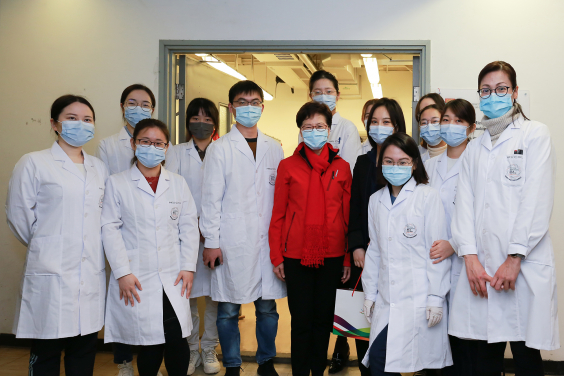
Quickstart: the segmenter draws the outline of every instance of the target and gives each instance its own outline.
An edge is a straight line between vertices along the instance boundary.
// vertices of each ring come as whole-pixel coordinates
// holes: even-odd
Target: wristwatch
[[[515,253],[517,254],[511,254],[508,256],[515,258],[520,258],[522,260],[526,259],[525,258],[525,256],[521,254]]]

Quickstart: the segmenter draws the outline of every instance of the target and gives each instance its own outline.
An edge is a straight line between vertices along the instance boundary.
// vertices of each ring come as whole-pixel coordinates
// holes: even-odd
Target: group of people
[[[278,324],[276,300],[287,296],[291,317],[291,363],[294,376],[321,375],[325,372],[337,289],[357,286],[366,296],[362,310],[371,327],[369,341],[355,340],[362,376],[398,375],[402,372],[453,375],[502,375],[505,344],[510,342],[518,375],[544,375],[540,351],[559,348],[554,256],[548,228],[553,204],[555,159],[548,127],[528,119],[519,106],[516,73],[509,63],[498,61],[486,65],[477,77],[485,133],[469,142],[477,124],[474,106],[460,98],[445,103],[439,94],[427,94],[418,102],[416,112],[423,141],[419,145],[407,134],[403,110],[393,98],[372,99],[365,104],[361,116],[369,138],[362,144],[356,126],[336,111],[340,96],[338,80],[326,70],[313,73],[309,82],[310,99],[296,114],[300,145],[286,160],[280,144],[257,129],[264,107],[262,89],[253,81],[240,81],[229,89],[229,109],[235,120],[230,132],[218,138],[219,116],[216,105],[205,97],[192,100],[186,110],[187,141],[172,147],[167,125],[152,117],[156,99],[148,87],[137,84],[124,89],[120,102],[125,124],[119,133],[100,142],[96,159],[82,149],[95,133],[95,111],[86,98],[65,94],[51,106],[51,126],[57,138],[50,149],[26,154],[18,162],[11,177],[6,206],[8,225],[27,251],[14,328],[17,338],[32,338],[29,369],[34,376],[59,374],[61,351],[65,351],[65,374],[72,376],[93,374],[98,332],[104,327],[104,341],[114,343],[114,360],[123,376],[133,375],[131,344],[137,346],[139,376],[156,376],[163,360],[169,376],[191,375],[202,362],[206,373],[220,372],[216,349],[219,343],[227,376],[239,376],[241,363],[239,323],[240,304],[255,304],[258,375],[278,376],[274,365]],[[329,373],[342,368],[350,350],[345,337],[338,338]],[[204,332],[200,338],[197,297],[205,297]],[[112,271],[106,296],[105,258]]]

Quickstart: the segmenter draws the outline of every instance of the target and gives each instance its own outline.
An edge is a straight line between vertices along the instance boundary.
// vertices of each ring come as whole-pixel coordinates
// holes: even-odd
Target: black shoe
[[[226,367],[226,371],[225,376],[239,376],[241,368],[239,367]]]
[[[424,368],[423,370],[418,371],[413,374],[413,376],[427,376],[427,372]]]
[[[274,367],[274,364],[272,358],[264,363],[259,365],[257,370],[257,374],[260,376],[278,376],[278,374]]]
[[[348,349],[346,353],[333,353],[333,355],[330,364],[329,370],[329,374],[334,374],[340,372],[347,364],[349,359],[350,353],[350,349]]]

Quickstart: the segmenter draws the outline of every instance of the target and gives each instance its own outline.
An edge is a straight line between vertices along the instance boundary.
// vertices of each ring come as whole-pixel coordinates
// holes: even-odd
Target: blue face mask
[[[262,112],[262,108],[260,107],[248,105],[249,106],[241,106],[235,108],[236,112],[236,119],[235,117],[236,122],[248,128],[252,127],[257,124],[261,116]]]
[[[146,111],[142,108],[138,106],[134,108],[131,108],[126,106],[125,109],[124,116],[128,123],[133,127],[135,127],[138,122],[142,120],[147,119],[151,117],[151,111]]]
[[[495,94],[490,95],[490,97],[480,100],[480,110],[490,119],[498,118],[506,114],[513,106],[513,102],[510,94],[500,97]]]
[[[94,125],[78,120],[76,121],[64,121],[60,122],[62,125],[62,130],[60,134],[60,137],[71,146],[78,147],[82,146],[89,141],[94,137]]]
[[[382,144],[386,139],[388,137],[394,133],[394,129],[395,128],[386,126],[377,125],[375,126],[370,126],[369,131],[369,136],[378,144]]]
[[[335,110],[337,97],[332,95],[322,94],[324,95],[318,95],[313,97],[313,100],[319,103],[322,103],[327,105],[331,111]]]
[[[393,186],[402,186],[411,178],[412,174],[412,166],[395,166],[383,165],[382,168],[383,175],[388,182]]]
[[[425,141],[425,142],[431,146],[436,146],[441,142],[440,131],[441,131],[441,127],[439,123],[432,123],[434,124],[429,124],[420,128],[420,135]]]
[[[468,137],[466,133],[467,127],[462,125],[454,124],[444,124],[446,125],[441,125],[440,136],[449,146],[454,147],[459,146]]]
[[[135,155],[140,163],[144,166],[148,168],[153,168],[160,164],[165,158],[165,149],[157,149],[154,145],[146,146],[141,145],[137,144],[136,146]]]
[[[305,144],[312,150],[319,150],[326,144],[328,137],[328,129],[318,130],[315,129],[309,132],[302,132],[302,136]]]

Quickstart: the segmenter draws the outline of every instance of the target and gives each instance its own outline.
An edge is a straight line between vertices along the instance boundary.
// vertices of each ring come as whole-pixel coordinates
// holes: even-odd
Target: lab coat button
[[[395,307],[395,304],[393,303],[390,304],[391,307]]]
[[[395,281],[391,281],[391,285],[395,285]]]
[[[162,250],[161,249],[160,245],[158,248],[158,251]]]
[[[162,272],[162,268],[159,268],[159,272]]]
[[[87,236],[85,234],[83,238],[85,241],[87,238]]]
[[[84,285],[84,281],[81,281],[81,285]]]
[[[86,193],[87,196],[89,193],[88,189],[85,193]]]
[[[159,205],[155,205],[155,209],[158,209],[159,207]]]
[[[84,215],[85,219],[88,215],[88,213],[85,213]]]
[[[392,241],[392,237],[389,237],[388,240],[391,241]]]
[[[160,227],[158,226],[157,225],[156,230],[159,231]]]
[[[264,237],[264,235],[261,235],[261,239],[265,238]]]
[[[389,262],[392,262],[393,264],[394,260],[393,258],[389,260],[391,261]]]
[[[82,259],[82,261],[83,263],[86,259],[84,256]]]
[[[486,203],[485,208],[488,209],[489,208],[489,204]]]
[[[260,212],[259,217],[262,217],[262,213],[261,214]]]
[[[483,229],[482,233],[485,234],[486,234],[487,230],[486,232],[486,229]]]

